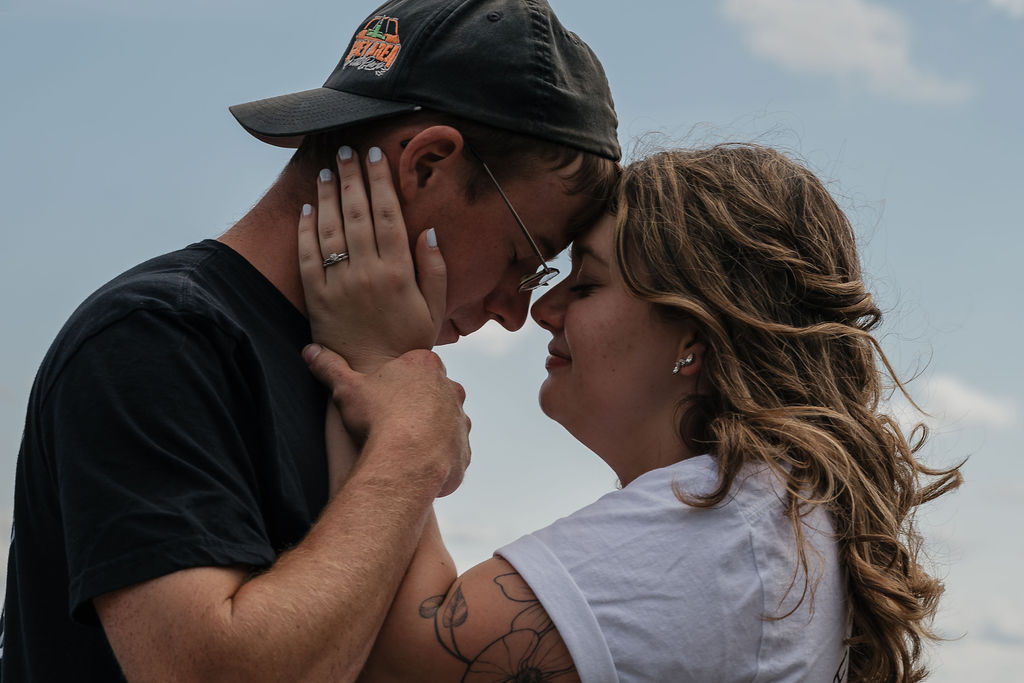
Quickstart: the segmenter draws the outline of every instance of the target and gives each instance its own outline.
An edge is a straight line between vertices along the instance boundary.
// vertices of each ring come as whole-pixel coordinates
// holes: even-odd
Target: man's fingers
[[[312,373],[318,380],[331,389],[332,395],[347,388],[356,378],[359,374],[352,370],[344,358],[330,350],[318,344],[310,344],[304,349],[302,354]]]
[[[423,231],[417,240],[416,249],[417,282],[428,308],[436,332],[440,330],[446,307],[446,287],[447,283],[446,266],[440,250],[437,245],[436,234],[433,228]]]
[[[462,384],[454,380],[449,380],[452,385],[460,404],[464,404],[466,397],[466,393],[464,388]]]

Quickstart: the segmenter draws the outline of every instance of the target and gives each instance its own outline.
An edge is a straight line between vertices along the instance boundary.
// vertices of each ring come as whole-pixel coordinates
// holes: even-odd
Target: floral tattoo
[[[506,599],[524,605],[512,620],[508,633],[488,644],[479,652],[474,654],[465,652],[459,646],[457,629],[465,623],[469,615],[469,607],[460,583],[447,599],[444,595],[433,596],[422,602],[419,609],[420,617],[433,620],[437,639],[447,652],[467,665],[461,681],[465,683],[538,683],[555,681],[576,671],[571,660],[558,646],[559,637],[551,620],[535,595],[515,572],[497,575],[493,580]]]

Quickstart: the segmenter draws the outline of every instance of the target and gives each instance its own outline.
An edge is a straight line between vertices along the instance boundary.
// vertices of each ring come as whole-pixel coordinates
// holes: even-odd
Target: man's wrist
[[[428,447],[403,430],[386,430],[382,432],[372,432],[368,437],[359,460],[364,477],[391,486],[418,488],[432,497],[437,497],[453,473],[454,464],[451,457],[438,446]]]

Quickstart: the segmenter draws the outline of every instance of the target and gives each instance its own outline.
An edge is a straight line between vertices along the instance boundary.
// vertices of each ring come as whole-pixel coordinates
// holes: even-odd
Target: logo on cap
[[[378,76],[384,75],[394,63],[401,48],[398,32],[398,18],[381,15],[373,18],[356,35],[351,49],[344,61],[343,70],[351,67],[360,70],[372,71]]]

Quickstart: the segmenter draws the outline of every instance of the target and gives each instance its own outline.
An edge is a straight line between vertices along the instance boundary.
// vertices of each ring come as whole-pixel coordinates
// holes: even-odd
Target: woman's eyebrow
[[[576,241],[571,244],[571,258],[574,264],[580,262],[583,258],[585,256],[590,258],[605,266],[607,266],[605,259],[600,256],[588,245]]]

